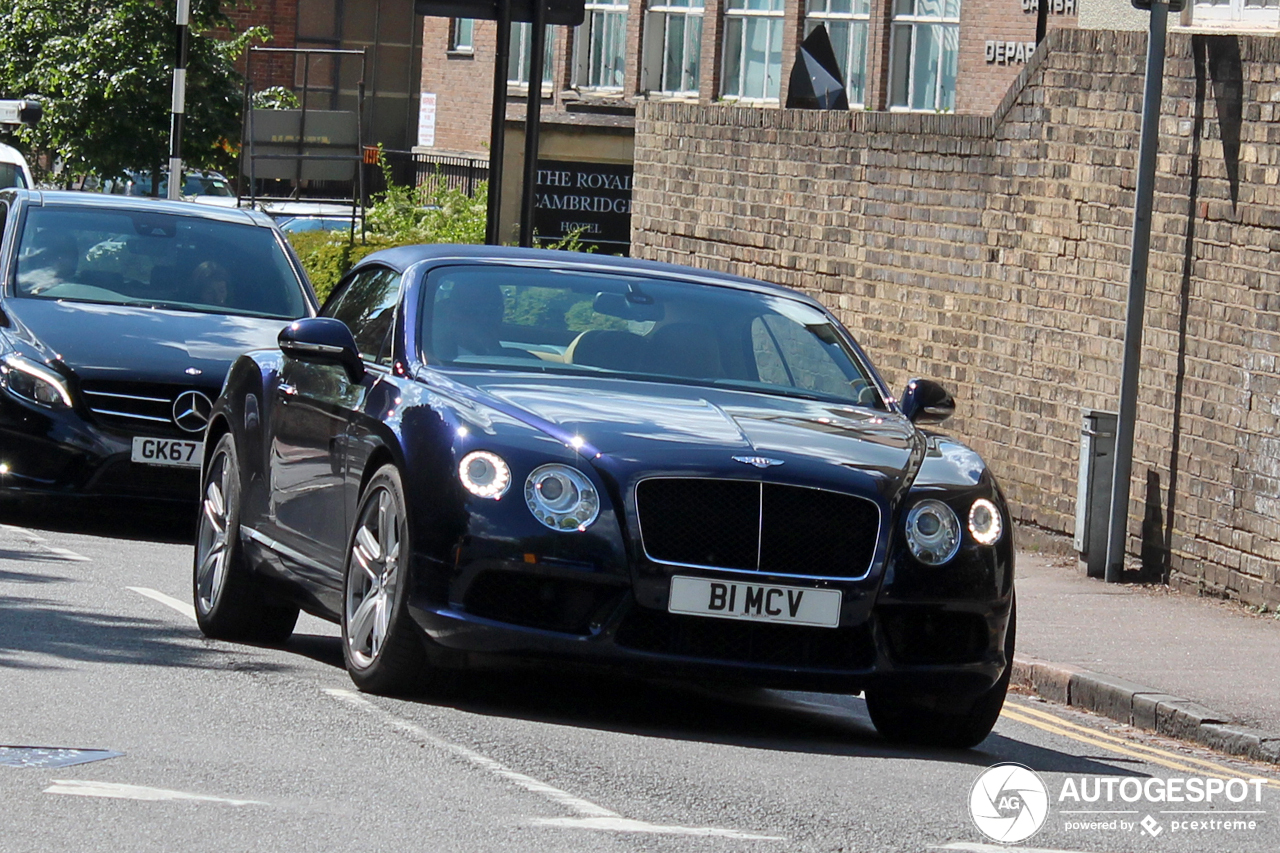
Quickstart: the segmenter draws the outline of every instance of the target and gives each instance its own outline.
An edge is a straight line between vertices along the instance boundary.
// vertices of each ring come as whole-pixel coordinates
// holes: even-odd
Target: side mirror
[[[308,363],[343,366],[350,381],[357,382],[365,375],[365,367],[351,332],[343,322],[332,318],[315,317],[296,320],[280,331],[277,345],[286,356]]]
[[[920,425],[941,423],[953,415],[955,410],[955,401],[949,392],[940,384],[929,379],[915,378],[909,381],[900,403],[903,413],[914,423]]]

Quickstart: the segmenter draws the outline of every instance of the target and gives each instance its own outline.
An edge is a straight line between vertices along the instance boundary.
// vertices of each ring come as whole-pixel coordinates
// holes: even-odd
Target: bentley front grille
[[[878,505],[866,498],[819,489],[748,481],[692,478],[657,478],[640,481],[636,491],[641,536],[646,555],[653,561],[681,565],[754,571],[778,574],[843,578],[861,578],[870,568],[879,532],[880,516]]]

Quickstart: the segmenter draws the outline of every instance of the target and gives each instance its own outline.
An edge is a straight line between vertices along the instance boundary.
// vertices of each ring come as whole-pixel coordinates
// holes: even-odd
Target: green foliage
[[[110,4],[86,0],[0,0],[0,88],[17,96],[36,95],[44,99],[44,117],[37,126],[17,131],[22,140],[34,150],[52,153],[63,161],[68,181],[73,175],[95,175],[100,178],[120,177],[128,169],[157,169],[167,161],[174,51],[173,5],[141,0],[119,0]],[[219,167],[230,161],[230,141],[238,137],[242,81],[231,63],[251,40],[268,36],[258,27],[227,40],[210,37],[209,30],[230,25],[219,0],[192,0],[183,154],[194,167]]]
[[[252,99],[252,106],[256,109],[280,110],[299,109],[301,104],[297,96],[290,90],[284,87],[274,86],[254,92]]]
[[[483,244],[486,237],[488,183],[478,183],[474,197],[447,187],[442,180],[429,181],[418,187],[395,185],[385,164],[386,189],[366,211],[364,236],[351,243],[348,232],[306,232],[290,235],[290,239],[321,301],[354,264],[372,252],[397,246],[421,244]],[[618,319],[595,314],[589,305],[553,304],[531,292],[524,297],[527,303],[508,307],[523,319],[514,322],[536,325],[552,322],[557,317],[572,330],[591,328],[626,328],[626,323]],[[584,251],[579,230],[547,247],[572,251]]]
[[[356,263],[372,252],[405,244],[379,235],[366,235],[365,241],[350,241],[346,232],[313,231],[290,234],[289,239],[300,259],[318,298],[323,302],[341,278]]]
[[[321,301],[353,265],[372,252],[397,246],[430,243],[479,244],[484,242],[486,231],[487,183],[478,184],[475,197],[440,185],[415,188],[395,185],[388,182],[389,190],[380,194],[366,212],[364,237],[352,243],[347,232],[307,232],[290,235],[290,239]]]

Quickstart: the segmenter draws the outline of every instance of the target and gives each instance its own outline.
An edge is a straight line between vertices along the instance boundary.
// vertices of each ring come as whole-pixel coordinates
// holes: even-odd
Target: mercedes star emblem
[[[783,460],[778,460],[764,457],[754,456],[733,456],[732,460],[755,466],[762,469],[784,464]]]
[[[173,406],[173,419],[176,425],[185,431],[192,433],[197,433],[202,431],[207,427],[212,409],[212,403],[206,395],[198,391],[192,390],[181,393],[175,400]]]

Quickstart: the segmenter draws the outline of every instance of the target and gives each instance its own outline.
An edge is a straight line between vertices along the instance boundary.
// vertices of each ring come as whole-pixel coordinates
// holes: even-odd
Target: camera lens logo
[[[971,790],[969,804],[971,816],[978,829],[996,842],[1015,843],[1031,837],[1043,826],[1049,810],[1049,798],[1046,786],[1037,774],[1023,765],[1012,763],[1003,763],[992,766],[979,775]]]

